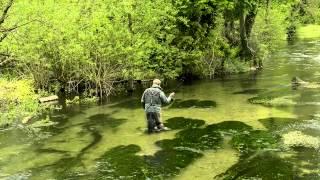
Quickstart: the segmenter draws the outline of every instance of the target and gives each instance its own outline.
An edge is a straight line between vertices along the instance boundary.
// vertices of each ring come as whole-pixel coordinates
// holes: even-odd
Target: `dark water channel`
[[[293,76],[297,76],[306,81],[313,82],[320,82],[320,41],[301,41],[292,45],[284,46],[270,57],[263,71],[231,76],[222,80],[202,81],[196,81],[181,87],[177,93],[175,102],[171,105],[164,107],[162,116],[163,121],[173,130],[150,135],[144,133],[145,123],[144,113],[139,103],[140,94],[115,100],[110,104],[99,106],[77,106],[51,114],[50,120],[57,122],[55,126],[45,127],[40,131],[13,128],[0,131],[0,179],[130,179],[290,179],[320,179],[320,86],[316,83],[310,83],[304,86],[293,88],[290,83]]]

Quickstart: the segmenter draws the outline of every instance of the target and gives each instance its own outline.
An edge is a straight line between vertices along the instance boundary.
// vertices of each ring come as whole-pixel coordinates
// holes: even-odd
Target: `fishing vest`
[[[152,87],[145,90],[143,97],[144,95],[143,99],[145,104],[145,111],[148,112],[160,112],[162,103],[161,100],[160,94],[162,93],[161,89],[157,87]]]

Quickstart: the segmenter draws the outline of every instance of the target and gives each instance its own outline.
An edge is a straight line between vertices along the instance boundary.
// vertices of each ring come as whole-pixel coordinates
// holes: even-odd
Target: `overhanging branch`
[[[7,3],[7,4],[4,9],[0,18],[0,25],[4,23],[5,19],[6,18],[10,8],[12,7],[14,0],[9,0]]]
[[[19,28],[27,25],[33,22],[37,21],[39,20],[33,20],[26,22],[26,23],[14,25],[13,27],[9,28],[2,28],[1,27],[0,32],[5,33],[12,31]]]
[[[7,37],[8,33],[5,33],[1,35],[0,38],[0,42],[1,42]]]

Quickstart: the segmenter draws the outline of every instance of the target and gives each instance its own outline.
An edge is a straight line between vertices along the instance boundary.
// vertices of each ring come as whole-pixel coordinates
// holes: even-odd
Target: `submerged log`
[[[57,95],[53,95],[51,96],[39,98],[39,102],[42,103],[44,103],[52,101],[57,101],[58,100],[58,96]]]
[[[25,124],[29,122],[32,118],[32,116],[28,116],[22,119],[22,123]]]
[[[304,81],[298,77],[293,77],[291,83],[292,81],[292,87],[295,89],[300,86],[304,88],[320,88],[320,83],[316,82],[310,82]]]
[[[291,81],[293,85],[305,85],[310,83],[305,81],[304,81],[298,77],[294,76],[296,77],[293,77]]]

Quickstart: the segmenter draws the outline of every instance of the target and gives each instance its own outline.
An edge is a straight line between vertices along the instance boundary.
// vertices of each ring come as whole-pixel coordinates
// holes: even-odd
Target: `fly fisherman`
[[[173,91],[169,96],[170,97],[166,97],[160,86],[161,82],[159,79],[155,79],[154,78],[152,87],[149,88],[145,90],[142,96],[141,101],[141,102],[146,113],[148,128],[148,132],[150,133],[169,129],[165,127],[161,121],[160,116],[161,110],[161,106],[163,103],[167,104],[171,102],[172,98],[175,94]]]

